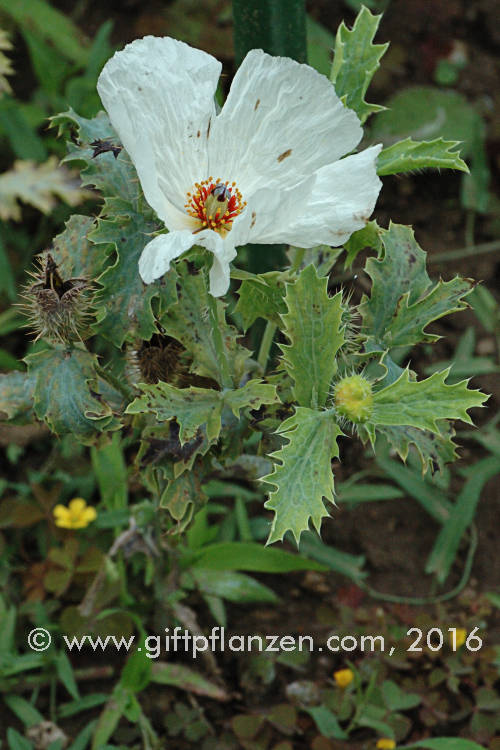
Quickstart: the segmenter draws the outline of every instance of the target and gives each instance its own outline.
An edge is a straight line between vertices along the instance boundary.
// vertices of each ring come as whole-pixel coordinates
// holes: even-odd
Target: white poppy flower
[[[223,109],[217,115],[214,97],[222,64],[210,55],[173,39],[148,36],[130,43],[107,62],[98,80],[98,91],[112,123],[137,170],[146,199],[170,232],[157,236],[145,246],[139,261],[139,273],[147,284],[162,276],[169,268],[169,263],[197,243],[213,252],[214,260],[210,275],[210,292],[215,296],[223,295],[229,287],[229,267],[238,246],[248,243],[285,243],[307,248],[320,244],[339,246],[366,223],[373,210],[382,184],[376,174],[376,161],[380,145],[340,159],[355,148],[363,135],[357,115],[341,103],[329,81],[310,67],[287,58],[269,56],[260,50],[251,50],[237,71]]]

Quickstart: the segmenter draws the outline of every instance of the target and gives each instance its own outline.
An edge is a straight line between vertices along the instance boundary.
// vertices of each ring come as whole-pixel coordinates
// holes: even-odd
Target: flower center
[[[193,191],[187,193],[187,200],[185,207],[189,215],[199,220],[201,224],[195,233],[207,228],[217,231],[224,236],[232,227],[233,220],[239,215],[246,205],[234,181],[230,185],[228,181],[222,182],[220,178],[214,179],[210,176],[208,179],[194,185]]]

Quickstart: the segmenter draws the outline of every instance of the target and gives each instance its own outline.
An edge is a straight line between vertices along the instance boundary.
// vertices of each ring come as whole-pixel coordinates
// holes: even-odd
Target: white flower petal
[[[231,230],[223,239],[220,234],[214,231],[206,229],[196,235],[196,244],[201,245],[213,253],[214,257],[213,263],[210,272],[210,292],[213,296],[218,297],[223,295],[228,291],[230,280],[230,263],[237,255],[234,242],[235,236]]]
[[[165,274],[169,269],[171,261],[181,255],[192,247],[196,242],[196,235],[187,230],[180,230],[157,236],[145,246],[139,259],[139,272],[141,277],[146,284],[151,283]]]
[[[376,160],[382,146],[377,145],[318,169],[312,181],[306,181],[296,187],[282,193],[277,209],[272,215],[273,222],[255,223],[255,230],[249,234],[249,241],[260,243],[287,243],[306,248],[321,244],[336,246],[343,244],[351,234],[365,226],[375,206],[382,184],[376,172]],[[266,194],[256,193],[248,210],[266,214]]]
[[[217,232],[207,229],[195,234],[187,230],[181,230],[159,235],[146,245],[139,259],[139,272],[141,277],[146,284],[151,283],[165,274],[169,269],[171,261],[180,256],[195,244],[204,247],[214,254],[214,259],[210,274],[210,293],[217,297],[226,293],[229,286],[230,276],[230,263],[236,255],[236,250],[230,238],[230,232],[224,240]]]
[[[212,124],[209,141],[209,171],[215,176],[236,181],[246,201],[257,188],[269,186],[291,187],[306,176],[354,149],[361,139],[362,130],[356,114],[343,106],[327,78],[308,66],[300,64],[288,58],[272,57],[259,50],[251,50],[235,75],[228,98],[221,112]]]
[[[106,64],[98,80],[98,90],[112,123],[135,166],[147,201],[170,228],[183,228],[185,194],[195,182],[205,177],[208,169],[207,138],[211,120],[215,118],[214,95],[222,65],[210,55],[173,39],[148,36],[134,41],[112,57]]]

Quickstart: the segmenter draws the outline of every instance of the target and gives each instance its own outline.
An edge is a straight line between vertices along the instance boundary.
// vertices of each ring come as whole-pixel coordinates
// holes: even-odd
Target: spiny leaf
[[[424,297],[410,305],[408,303],[410,292],[404,295],[401,299],[398,307],[397,314],[391,325],[385,342],[391,347],[411,345],[419,341],[426,342],[434,342],[441,338],[439,335],[425,333],[424,329],[431,322],[443,316],[466,308],[467,304],[462,299],[472,291],[473,284],[472,280],[457,277],[447,282],[439,281]]]
[[[194,387],[180,389],[163,382],[153,385],[140,385],[144,395],[135,399],[127,408],[127,413],[154,412],[160,422],[176,418],[180,426],[180,439],[181,445],[196,437],[201,426],[206,425],[208,439],[214,442],[218,438],[221,427],[222,408],[227,405],[237,418],[243,408],[257,409],[263,404],[273,403],[278,400],[274,386],[254,380],[245,384],[242,388],[234,390],[219,391]]]
[[[326,277],[318,277],[315,267],[311,265],[303,270],[295,283],[287,285],[285,301],[288,311],[282,318],[284,326],[283,330],[290,341],[290,345],[281,345],[284,357],[285,368],[294,381],[294,396],[299,405],[307,407],[321,407],[325,405],[332,379],[337,369],[336,354],[344,343],[344,327],[342,321],[343,306],[341,292],[330,298],[327,291],[328,281]]]
[[[309,265],[314,265],[316,269],[318,276],[322,277],[329,275],[337,260],[343,251],[343,247],[333,247],[324,244],[320,244],[309,248],[302,248],[295,246],[290,246],[287,252],[287,256],[290,266],[297,272],[303,270]],[[287,281],[292,274],[289,270],[283,273],[288,276]]]
[[[15,161],[13,169],[0,174],[0,219],[21,221],[21,209],[18,200],[33,206],[45,214],[49,214],[57,203],[55,196],[73,206],[77,205],[92,196],[89,192],[81,189],[78,184],[79,182],[74,173],[59,165],[56,157],[52,156],[44,164],[37,164],[29,160]]]
[[[138,262],[142,250],[155,226],[148,216],[131,210],[128,216],[117,215],[104,219],[99,219],[97,228],[87,236],[95,246],[93,252],[104,258],[111,247],[116,249],[116,260],[98,279],[103,288],[98,293],[95,300],[98,320],[96,327],[99,333],[119,347],[126,338],[130,339],[137,336],[148,341],[157,330],[151,305],[154,298],[163,292],[168,292],[175,300],[175,275],[170,273],[165,282],[159,281],[149,285],[145,285],[139,275]]]
[[[443,469],[444,465],[455,460],[457,456],[456,451],[457,445],[453,442],[454,430],[447,421],[439,425],[440,433],[434,433],[405,425],[395,426],[386,426],[378,425],[376,432],[385,436],[402,460],[406,462],[410,446],[413,445],[417,451],[422,465],[424,475],[429,468],[432,472]]]
[[[342,21],[339,27],[336,38],[333,63],[330,78],[335,87],[337,93],[346,106],[354,110],[363,124],[370,114],[384,110],[383,106],[367,103],[364,98],[369,84],[380,63],[380,60],[390,44],[376,44],[372,43],[382,16],[372,14],[369,9],[363,6],[356,19],[353,27],[350,32]]]
[[[460,152],[456,150],[460,145],[460,141],[446,141],[442,137],[431,141],[415,141],[410,138],[398,142],[382,150],[377,159],[377,173],[382,176],[392,174],[409,172],[425,168],[446,168],[460,170],[469,173],[466,163],[460,157]]]
[[[231,276],[243,279],[238,291],[239,299],[234,311],[242,316],[243,330],[247,330],[259,316],[280,326],[280,314],[286,313],[286,306],[284,301],[285,289],[285,273],[274,271],[262,274],[256,275],[238,271]]]
[[[0,374],[0,414],[3,412],[9,420],[14,419],[25,422],[31,417],[33,420],[33,405],[34,391],[36,379],[32,376],[24,372],[15,371],[10,373]]]
[[[201,376],[211,378],[222,385],[222,380],[213,329],[211,323],[209,313],[208,285],[202,258],[191,256],[194,260],[178,262],[175,269],[179,275],[178,294],[178,302],[159,312],[159,322],[170,336],[180,341],[193,358],[192,371]],[[236,341],[240,336],[236,329],[226,323],[224,303],[217,299],[217,314],[228,361],[234,384],[239,384],[243,375],[250,352]],[[165,278],[169,279],[170,271]]]
[[[12,50],[12,45],[6,32],[0,29],[0,98],[4,92],[9,93],[11,92],[11,88],[6,76],[10,75],[14,72],[10,61],[3,53],[4,50]]]
[[[65,229],[54,238],[51,253],[58,266],[63,277],[82,277],[90,280],[98,277],[102,271],[105,263],[104,253],[96,249],[94,244],[89,240],[88,236],[95,228],[95,222],[92,217],[74,214],[66,223]]]
[[[336,439],[343,434],[330,412],[322,412],[297,406],[296,413],[280,425],[279,434],[289,442],[271,456],[281,462],[275,464],[273,472],[261,479],[277,488],[271,492],[265,506],[275,512],[268,543],[281,540],[287,531],[291,530],[298,544],[302,532],[308,529],[310,519],[319,533],[322,518],[328,515],[323,499],[334,503],[334,484],[331,466],[331,459],[340,455]]]
[[[71,109],[51,119],[53,126],[59,126],[59,134],[68,124],[77,128],[78,144],[68,143],[69,153],[64,161],[74,163],[85,162],[82,172],[85,185],[95,185],[105,197],[102,213],[93,232],[87,235],[94,244],[107,246],[98,249],[97,256],[101,258],[101,269],[108,253],[116,249],[116,260],[98,279],[103,288],[97,296],[98,316],[97,331],[119,347],[125,339],[138,337],[148,340],[157,331],[151,307],[152,301],[157,296],[164,296],[169,304],[175,300],[175,274],[171,273],[165,279],[146,286],[141,280],[138,270],[138,260],[143,249],[159,225],[154,213],[146,206],[136,172],[127,154],[122,149],[116,159],[111,151],[96,154],[96,149],[91,147],[92,142],[106,140],[119,146],[119,142],[106,114],[101,111],[94,119],[85,119]]]
[[[463,299],[472,289],[472,281],[458,277],[446,282],[440,281],[434,285],[429,278],[426,269],[426,254],[416,242],[411,227],[391,223],[389,230],[382,230],[381,236],[385,255],[380,259],[369,258],[365,269],[372,280],[371,298],[363,297],[359,310],[363,319],[363,331],[372,351],[382,351],[392,347],[412,345],[422,341],[433,342],[440,336],[425,333],[425,326],[447,314],[463,309],[467,306]]]
[[[381,230],[376,221],[373,220],[367,223],[365,227],[353,233],[344,246],[346,253],[346,257],[344,265],[345,268],[350,268],[358,254],[364,249],[368,247],[376,250],[378,255],[382,251]]]
[[[160,500],[159,506],[167,510],[176,522],[176,531],[181,534],[188,526],[193,516],[195,509],[199,507],[206,502],[207,497],[203,491],[201,485],[202,477],[198,471],[195,465],[192,470],[184,472],[181,476],[169,481],[166,488],[162,494]]]
[[[136,210],[143,199],[136,170],[126,152],[122,150],[116,158],[111,151],[106,152],[95,155],[95,149],[90,145],[95,141],[109,141],[116,146],[120,145],[118,137],[112,126],[106,113],[101,111],[92,119],[83,118],[71,109],[51,118],[51,127],[58,127],[58,135],[62,134],[68,126],[77,130],[78,143],[68,142],[68,153],[63,162],[74,164],[83,161],[86,166],[81,169],[82,185],[94,185],[106,197],[120,196],[123,208],[129,202]]]
[[[159,421],[166,421],[175,417],[180,427],[180,439],[181,445],[196,437],[199,429],[202,425],[206,425],[208,439],[214,441],[218,438],[221,427],[221,421],[222,399],[219,391],[194,387],[180,389],[163,382],[153,385],[140,385],[144,395],[137,398],[128,406],[126,412],[131,413],[154,412]]]
[[[231,410],[236,417],[239,418],[241,409],[246,408],[253,410],[257,410],[264,404],[273,404],[279,402],[275,386],[270,384],[262,383],[257,380],[251,380],[240,388],[233,390],[228,390],[223,393],[223,401]]]
[[[50,429],[57,434],[71,433],[84,444],[93,444],[99,431],[117,429],[120,425],[114,417],[111,409],[98,393],[97,378],[94,367],[97,358],[89,352],[77,349],[66,350],[58,349],[49,349],[29,355],[25,358],[30,376],[36,378],[34,393],[34,407],[37,417],[46,422]]]
[[[435,373],[430,377],[421,381],[410,380],[410,374],[407,368],[393,384],[373,394],[373,410],[369,421],[375,425],[406,425],[440,434],[437,420],[448,419],[459,419],[471,425],[472,421],[467,412],[472,407],[481,406],[489,397],[477,390],[468,390],[466,380],[449,386],[445,382],[449,369]]]

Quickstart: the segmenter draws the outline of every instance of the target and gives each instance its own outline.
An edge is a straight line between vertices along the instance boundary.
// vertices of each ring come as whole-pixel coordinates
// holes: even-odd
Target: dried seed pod
[[[139,346],[128,353],[128,375],[132,383],[140,383],[155,384],[162,381],[176,384],[178,374],[184,368],[180,361],[184,348],[177,340],[162,334],[154,334],[150,340],[141,342]]]
[[[128,351],[127,356],[127,376],[133,385],[140,383],[155,384],[159,382],[165,382],[180,388],[185,388],[191,386],[206,388],[218,387],[215,381],[190,372],[191,360],[188,353],[181,343],[166,334],[160,326],[161,332],[153,335],[149,341],[140,341],[136,348]]]
[[[82,340],[89,336],[88,320],[92,313],[92,283],[84,278],[72,278],[64,281],[59,273],[57,265],[50,253],[40,255],[35,259],[36,269],[28,274],[33,278],[23,289],[21,308],[23,312],[29,319],[28,327],[32,328],[36,340],[44,338],[52,342],[65,343],[72,340]]]

